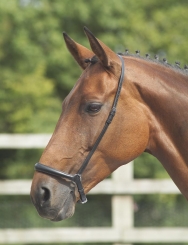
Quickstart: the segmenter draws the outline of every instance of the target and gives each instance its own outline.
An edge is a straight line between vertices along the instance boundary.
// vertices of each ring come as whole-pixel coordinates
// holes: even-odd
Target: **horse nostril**
[[[41,193],[42,195],[42,199],[41,197],[42,203],[44,203],[50,200],[50,190],[48,188],[44,187],[40,188],[42,189]]]

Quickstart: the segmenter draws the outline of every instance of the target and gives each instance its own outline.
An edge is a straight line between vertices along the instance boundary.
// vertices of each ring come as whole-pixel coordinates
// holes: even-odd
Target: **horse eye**
[[[91,113],[95,113],[99,112],[102,106],[102,104],[98,103],[90,103],[92,104],[88,104],[86,110],[87,112]]]

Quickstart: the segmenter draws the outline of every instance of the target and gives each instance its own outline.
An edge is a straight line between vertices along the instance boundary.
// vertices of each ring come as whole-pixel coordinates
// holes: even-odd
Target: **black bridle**
[[[123,58],[119,55],[118,55],[121,60],[122,65],[121,70],[121,74],[119,79],[117,91],[114,99],[112,107],[104,126],[96,141],[93,146],[91,150],[86,157],[77,173],[73,175],[68,174],[55,169],[47,166],[40,163],[36,163],[35,166],[35,170],[39,172],[57,177],[65,178],[70,180],[76,184],[80,197],[80,202],[83,204],[87,202],[87,199],[85,194],[84,191],[81,180],[81,175],[85,169],[89,162],[93,154],[98,146],[106,131],[108,127],[112,121],[115,114],[117,105],[121,90],[123,81],[124,79],[124,62]]]

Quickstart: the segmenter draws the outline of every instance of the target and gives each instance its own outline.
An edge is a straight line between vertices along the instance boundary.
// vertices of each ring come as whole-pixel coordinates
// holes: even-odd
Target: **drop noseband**
[[[91,150],[86,157],[77,173],[75,175],[71,175],[60,171],[42,164],[40,163],[36,163],[35,166],[35,170],[39,172],[41,172],[45,174],[50,175],[57,177],[68,179],[75,183],[77,187],[80,197],[80,202],[83,204],[87,202],[87,199],[85,194],[84,191],[81,180],[81,175],[85,169],[89,162],[89,161],[94,153],[105,133],[108,127],[112,121],[114,116],[116,112],[116,108],[117,104],[120,94],[124,77],[124,62],[123,58],[119,55],[118,55],[121,61],[122,65],[121,70],[121,74],[119,79],[117,91],[114,100],[112,107],[104,126],[96,141],[93,146]]]

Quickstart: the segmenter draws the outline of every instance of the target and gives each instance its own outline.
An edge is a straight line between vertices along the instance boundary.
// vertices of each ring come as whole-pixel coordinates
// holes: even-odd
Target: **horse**
[[[40,216],[56,222],[71,217],[74,213],[77,202],[85,203],[87,201],[86,194],[95,186],[119,167],[130,162],[144,152],[151,154],[159,160],[186,199],[188,199],[188,156],[187,152],[188,140],[188,84],[187,65],[185,70],[171,66],[166,61],[162,62],[157,59],[143,58],[138,55],[117,54],[95,36],[88,28],[84,27],[85,33],[89,41],[91,50],[76,42],[64,32],[64,38],[67,48],[83,71],[73,88],[62,103],[62,111],[54,132],[39,161],[35,166],[35,170],[31,187],[31,199]]]

